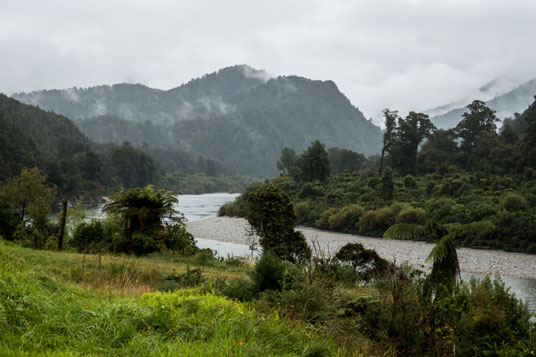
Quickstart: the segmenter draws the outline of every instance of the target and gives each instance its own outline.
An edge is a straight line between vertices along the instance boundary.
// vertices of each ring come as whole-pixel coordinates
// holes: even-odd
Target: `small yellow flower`
[[[534,350],[531,350],[530,353],[531,355],[535,355],[535,354]]]

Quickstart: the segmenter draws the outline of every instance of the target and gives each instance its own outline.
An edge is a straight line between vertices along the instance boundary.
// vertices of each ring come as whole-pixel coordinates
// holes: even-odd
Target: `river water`
[[[179,203],[176,209],[183,213],[187,221],[194,221],[217,216],[219,207],[225,203],[233,201],[238,195],[229,193],[211,193],[213,194],[191,195],[179,195]],[[502,277],[502,279],[505,283],[517,297],[527,301],[531,311],[536,311],[536,279],[529,279],[506,276]],[[222,257],[233,256],[250,256],[251,252],[247,245],[230,243],[207,239],[196,238],[197,244],[200,248],[209,248],[215,251],[217,255]],[[100,210],[102,206],[89,209],[86,212],[88,217],[95,218],[102,218],[102,214]],[[467,281],[473,276],[478,279],[482,279],[486,275],[474,273],[462,273],[462,279]]]

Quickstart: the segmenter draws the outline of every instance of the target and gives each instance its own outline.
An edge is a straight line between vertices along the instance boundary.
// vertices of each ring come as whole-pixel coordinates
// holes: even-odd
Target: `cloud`
[[[423,110],[451,102],[470,100],[481,86],[493,80],[507,88],[536,76],[536,48],[534,44],[536,2],[529,0],[427,0],[325,1],[313,0],[250,2],[245,0],[178,2],[169,0],[139,1],[98,0],[84,3],[61,0],[41,1],[4,2],[0,16],[0,55],[3,67],[0,73],[0,91],[8,93],[48,88],[82,87],[123,82],[137,82],[163,89],[175,87],[191,79],[227,66],[245,63],[274,75],[290,74],[335,81],[343,93],[369,117],[376,116],[385,106],[402,111]]]

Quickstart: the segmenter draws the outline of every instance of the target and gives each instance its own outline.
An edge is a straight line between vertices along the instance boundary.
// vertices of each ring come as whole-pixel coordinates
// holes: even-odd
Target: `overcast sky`
[[[299,75],[314,79],[332,80],[367,117],[376,117],[382,108],[398,109],[403,113],[409,110],[423,110],[453,102],[466,102],[478,95],[478,88],[494,79],[496,84],[488,95],[492,95],[516,86],[536,76],[536,0],[347,0],[288,0],[252,1],[241,0],[197,1],[156,0],[144,1],[0,0],[0,92],[9,93],[41,89],[81,87],[122,82],[139,82],[152,87],[168,89],[220,68],[236,64],[247,64],[275,75]]]

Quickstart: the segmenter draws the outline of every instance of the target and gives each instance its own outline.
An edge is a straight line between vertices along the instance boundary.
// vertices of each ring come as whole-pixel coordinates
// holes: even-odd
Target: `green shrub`
[[[182,255],[191,256],[199,251],[194,238],[186,229],[184,225],[177,224],[170,227],[167,233],[165,233],[167,239],[165,241],[166,248],[179,253]]]
[[[332,215],[328,218],[329,228],[332,229],[347,231],[351,231],[355,229],[355,224],[358,222],[364,211],[364,210],[359,204],[355,204],[345,206],[337,213]]]
[[[255,285],[257,291],[274,290],[281,290],[285,283],[284,280],[286,268],[282,261],[275,254],[270,251],[266,251],[257,262],[251,276],[252,280]]]
[[[333,215],[337,214],[340,210],[340,208],[328,208],[330,209],[326,210],[320,214],[319,218],[315,221],[315,226],[319,228],[325,228],[323,229],[329,228],[329,218]]]
[[[216,253],[215,251],[210,249],[210,248],[199,249],[198,251],[194,256],[194,260],[195,264],[202,265],[212,265],[216,263],[217,262]]]
[[[406,208],[401,210],[400,210],[396,216],[396,222],[397,224],[402,223],[422,223],[422,219],[425,214],[425,211],[421,208]]]
[[[415,179],[412,175],[408,174],[408,175],[404,177],[404,186],[409,189],[413,189],[417,187],[417,183]]]
[[[529,205],[528,204],[524,197],[516,193],[508,193],[503,196],[501,203],[502,208],[508,211],[514,212],[515,211],[523,210],[527,209]]]
[[[296,217],[297,222],[303,222],[306,216],[308,215],[309,211],[309,202],[305,201],[301,202],[299,202],[294,205],[294,209]]]
[[[229,298],[233,299],[237,299],[241,301],[251,301],[258,291],[256,285],[250,280],[239,278],[237,279],[233,279],[222,291],[223,294]]]
[[[71,246],[72,246],[80,252],[88,248],[92,245],[96,244],[105,240],[105,235],[104,228],[100,221],[94,220],[89,223],[82,222],[75,228],[74,233],[72,238],[69,242]]]
[[[369,235],[373,235],[380,236],[390,227],[395,223],[395,215],[390,207],[385,207],[377,210],[368,211],[363,214],[356,225],[356,229],[358,227],[360,233],[364,233]]]
[[[220,207],[218,211],[218,216],[227,216],[232,217],[234,216],[235,204],[234,202],[227,202]]]
[[[140,256],[152,253],[158,251],[160,248],[154,238],[143,233],[139,232],[135,232],[132,236],[132,242],[124,241],[122,245],[124,251],[132,251],[135,255]]]
[[[357,243],[349,243],[339,249],[335,256],[338,260],[344,264],[351,265],[358,276],[364,280],[369,280],[378,275],[384,274],[388,266],[388,262],[379,256],[376,251],[364,248],[363,244]]]

